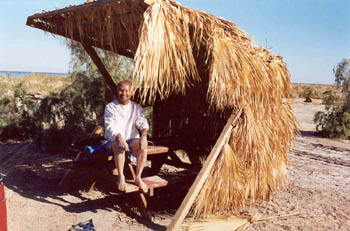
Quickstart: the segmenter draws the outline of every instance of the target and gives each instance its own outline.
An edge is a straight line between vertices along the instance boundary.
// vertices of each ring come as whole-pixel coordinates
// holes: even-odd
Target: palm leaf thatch
[[[73,6],[50,12],[38,13],[27,18],[27,25],[41,29],[50,33],[66,37],[74,45],[73,40],[84,43],[88,43],[96,47],[115,52],[126,56],[132,58],[137,48],[139,40],[137,35],[143,19],[142,15],[149,5],[146,3],[151,0],[100,0],[77,6]]]
[[[194,85],[202,79],[197,68],[196,62],[200,56],[198,51],[204,46],[204,55],[206,64],[209,68],[209,76],[207,94],[207,100],[211,106],[217,110],[224,110],[230,108],[242,109],[244,112],[222,153],[197,199],[193,209],[195,217],[224,212],[230,213],[244,207],[248,201],[252,203],[259,199],[269,199],[274,191],[279,189],[285,179],[288,148],[294,136],[296,125],[294,117],[289,103],[282,100],[290,96],[290,82],[288,70],[281,57],[275,56],[265,49],[255,46],[249,38],[234,24],[204,13],[186,8],[172,1],[156,1],[145,13],[145,19],[141,30],[139,46],[135,58],[135,66],[134,79],[141,87],[144,98],[152,101],[157,94],[166,98],[173,92],[186,94],[186,86]]]
[[[227,119],[231,111],[242,111],[240,118],[236,123],[229,140],[222,150],[192,209],[194,217],[205,217],[211,214],[231,214],[261,199],[267,200],[282,186],[286,175],[287,155],[297,127],[290,103],[287,99],[291,96],[290,75],[286,65],[280,56],[273,55],[267,49],[256,46],[246,33],[240,29],[235,24],[206,13],[187,8],[174,1],[166,0],[156,0],[149,4],[145,4],[145,0],[101,0],[85,5],[32,16],[28,18],[27,24],[78,41],[134,58],[135,64],[133,81],[140,94],[143,102],[150,102],[161,108],[163,101],[167,112],[181,112],[182,119],[179,127],[163,127],[163,134],[175,134],[173,130],[180,130],[186,127],[186,134],[192,133],[192,138],[201,134],[216,138],[223,126],[221,122],[222,117]],[[166,124],[175,124],[178,119],[170,120],[171,113],[157,117]],[[201,142],[203,146],[212,146],[211,142]]]
[[[151,100],[158,94],[162,97],[167,97],[172,91],[185,93],[186,86],[193,84],[201,79],[196,63],[200,55],[200,49],[204,50],[204,58],[209,68],[209,86],[207,94],[208,100],[214,108],[221,109],[228,107],[239,107],[243,104],[241,95],[246,94],[251,99],[255,97],[252,92],[259,91],[257,95],[263,94],[265,89],[273,90],[271,97],[281,96],[286,97],[289,90],[289,73],[281,57],[274,56],[265,49],[255,46],[245,33],[232,23],[218,18],[212,15],[186,8],[173,1],[163,0],[158,0],[144,12],[144,21],[141,29],[139,45],[135,57],[135,65],[134,78],[136,83],[142,87],[144,96]]]

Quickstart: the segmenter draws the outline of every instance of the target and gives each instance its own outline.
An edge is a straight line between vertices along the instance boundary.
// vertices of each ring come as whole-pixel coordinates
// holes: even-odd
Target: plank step
[[[150,155],[154,154],[167,153],[169,150],[169,148],[165,146],[157,146],[149,145],[147,148],[147,154]]]
[[[153,196],[154,192],[154,189],[157,188],[163,187],[168,185],[168,181],[156,175],[154,176],[153,176],[142,178],[142,179],[144,182],[148,187],[149,188],[148,193],[149,196]],[[127,193],[136,192],[140,190],[138,186],[134,183],[134,180],[127,180],[125,193]]]

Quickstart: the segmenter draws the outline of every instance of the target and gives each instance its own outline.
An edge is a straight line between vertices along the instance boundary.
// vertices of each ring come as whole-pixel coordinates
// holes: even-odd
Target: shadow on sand
[[[152,230],[165,230],[166,227],[140,217],[132,195],[128,194],[118,194],[113,192],[113,188],[105,184],[101,180],[97,182],[94,192],[98,192],[98,196],[86,196],[83,189],[87,186],[85,181],[89,175],[85,172],[72,172],[69,176],[64,186],[60,187],[57,186],[66,170],[55,167],[55,163],[63,160],[67,157],[60,155],[51,155],[35,151],[29,143],[24,154],[22,146],[22,154],[15,158],[10,156],[11,161],[7,161],[7,170],[5,174],[3,173],[6,187],[26,198],[44,203],[51,204],[62,207],[66,211],[70,213],[79,213],[89,211],[96,213],[100,210],[113,211],[121,212]],[[173,216],[188,190],[195,176],[191,175],[187,175],[183,171],[182,175],[186,176],[181,184],[171,185],[155,190],[155,196],[147,198],[150,210],[153,216],[157,216],[168,215]],[[1,158],[6,159],[3,155]]]

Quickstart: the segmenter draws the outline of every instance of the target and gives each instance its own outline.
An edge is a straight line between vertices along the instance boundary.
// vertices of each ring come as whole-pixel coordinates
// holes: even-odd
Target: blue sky
[[[332,70],[335,65],[344,58],[350,58],[350,0],[215,0],[179,0],[183,5],[210,13],[236,23],[242,29],[247,32],[258,45],[270,47],[273,53],[283,56],[288,66],[292,76],[292,82],[303,83],[334,83],[334,76]],[[25,25],[27,16],[31,15],[43,9],[52,11],[55,7],[62,8],[70,4],[78,4],[84,2],[80,0],[0,0],[0,70],[51,72],[67,72],[69,68],[70,51],[64,44],[64,39],[56,37],[37,29],[31,28]]]

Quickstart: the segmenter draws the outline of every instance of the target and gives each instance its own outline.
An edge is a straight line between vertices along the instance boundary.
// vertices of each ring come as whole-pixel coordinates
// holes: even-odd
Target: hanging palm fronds
[[[243,115],[231,136],[230,142],[224,149],[195,203],[193,210],[195,217],[204,216],[211,214],[236,211],[244,207],[248,202],[253,204],[258,199],[269,199],[281,186],[285,180],[287,161],[287,153],[296,129],[296,123],[289,103],[282,100],[290,96],[290,79],[288,70],[281,57],[273,55],[265,49],[255,46],[249,38],[235,24],[227,22],[205,13],[186,8],[173,1],[158,0],[144,13],[145,17],[140,36],[140,43],[135,58],[135,69],[134,74],[135,80],[141,88],[144,98],[153,101],[157,95],[166,98],[171,94],[180,92],[186,95],[186,91],[198,81],[203,81],[197,69],[199,54],[195,52],[204,47],[204,57],[209,70],[209,75],[207,93],[207,100],[211,107],[220,110],[231,108],[243,109]]]

